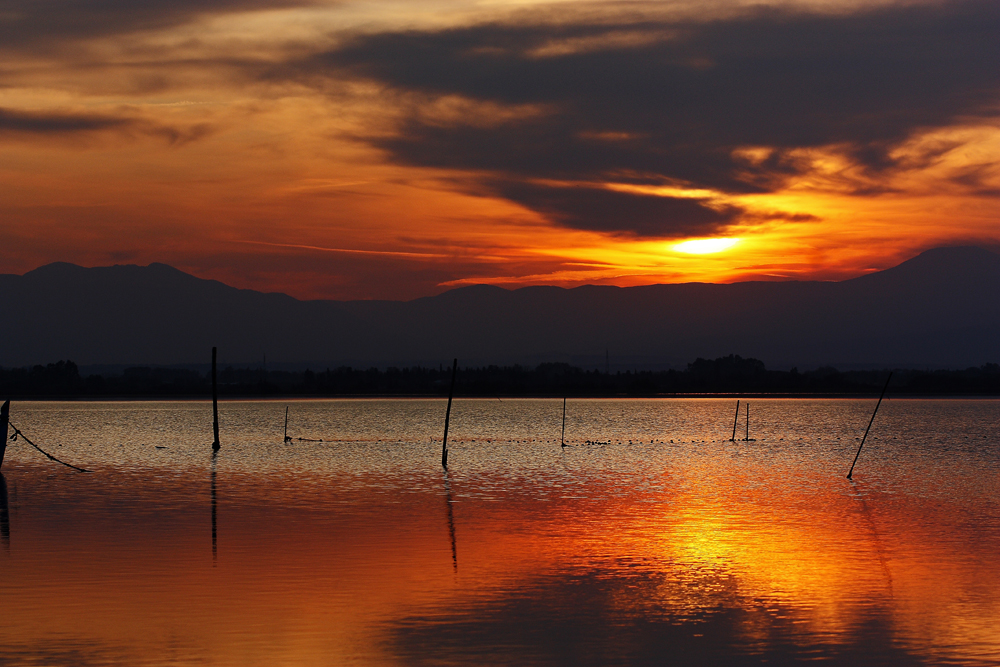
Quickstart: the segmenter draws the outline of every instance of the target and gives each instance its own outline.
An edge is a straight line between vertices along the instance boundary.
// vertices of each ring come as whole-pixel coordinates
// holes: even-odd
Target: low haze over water
[[[901,400],[883,401],[851,481],[845,478],[876,401],[750,399],[749,440],[743,407],[732,438],[735,399],[569,400],[562,448],[562,400],[457,400],[451,412],[448,471],[440,466],[444,400],[321,400],[289,403],[288,442],[283,444],[285,401],[226,402],[220,405],[222,450],[213,458],[210,402],[14,403],[10,420],[47,452],[94,472],[81,474],[48,461],[21,440],[8,445],[0,554],[0,665],[539,665],[782,664],[820,659],[827,664],[1000,664],[1000,400]]]

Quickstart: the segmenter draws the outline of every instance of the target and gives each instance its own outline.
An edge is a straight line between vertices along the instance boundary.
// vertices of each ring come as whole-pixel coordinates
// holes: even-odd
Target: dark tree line
[[[698,358],[683,370],[605,372],[582,369],[561,363],[545,363],[532,368],[516,365],[459,369],[457,394],[461,396],[650,396],[668,394],[861,394],[878,393],[889,370],[840,371],[829,367],[804,372],[767,370],[763,362],[732,355],[711,360]],[[451,369],[418,367],[377,369],[340,368],[298,372],[226,367],[219,372],[220,395],[238,396],[446,395]],[[0,369],[0,396],[7,398],[106,397],[177,397],[209,395],[211,387],[208,373],[190,369],[139,367],[125,369],[121,375],[80,375],[77,365],[70,360],[24,368]],[[891,390],[895,395],[1000,395],[1000,367],[996,363],[959,370],[895,370]]]

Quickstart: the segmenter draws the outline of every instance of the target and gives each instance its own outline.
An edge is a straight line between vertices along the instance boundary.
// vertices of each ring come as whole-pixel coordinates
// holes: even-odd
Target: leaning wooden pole
[[[0,468],[2,468],[3,461],[8,440],[9,412],[10,402],[8,399],[0,408],[0,436],[2,436],[2,440],[0,440]]]
[[[217,347],[212,347],[212,367],[211,371],[212,387],[213,413],[213,419],[214,441],[212,447],[214,451],[219,451],[221,447],[219,433],[218,405],[217,384]]]
[[[858,459],[877,412],[880,405],[884,397],[893,373],[891,371],[884,387],[871,418],[853,462],[846,479],[852,479],[853,470]]]
[[[735,435],[737,427],[738,421],[739,412],[740,404],[740,399],[737,402],[732,435],[731,442],[735,442]]]
[[[567,400],[564,396],[562,419],[562,423],[561,446],[566,448],[565,439],[565,432],[566,410],[566,404]]]
[[[447,441],[451,409],[457,372],[457,357],[453,362],[452,377],[451,381],[444,428],[442,455],[442,466],[447,469],[447,458],[448,456]]]

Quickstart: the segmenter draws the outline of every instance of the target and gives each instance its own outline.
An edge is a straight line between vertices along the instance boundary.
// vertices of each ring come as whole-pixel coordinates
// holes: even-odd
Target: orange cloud
[[[161,2],[109,16],[97,10],[47,23],[32,9],[2,43],[0,123],[0,210],[11,245],[0,251],[0,271],[21,273],[55,259],[90,265],[158,261],[242,287],[286,291],[303,298],[410,298],[477,281],[509,285],[845,278],[889,266],[935,244],[997,244],[1000,130],[994,113],[999,92],[986,29],[998,20],[993,3],[975,1],[941,6],[785,6],[769,15],[722,2],[704,18],[686,10],[645,8],[626,18],[601,4],[471,7],[460,2],[433,16],[416,3],[359,9],[345,4],[235,1],[209,6]],[[717,253],[690,256],[672,249],[685,240],[739,238],[740,243]],[[890,27],[899,36],[888,59],[878,35]],[[403,12],[390,18],[377,8],[391,6]],[[923,68],[931,44],[936,68]]]

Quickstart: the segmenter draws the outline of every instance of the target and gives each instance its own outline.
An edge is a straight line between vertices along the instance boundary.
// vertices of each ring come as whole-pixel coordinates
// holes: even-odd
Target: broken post
[[[448,455],[447,442],[450,415],[457,372],[457,357],[453,362],[452,378],[451,380],[444,430],[442,456],[442,466],[447,469],[447,459]]]
[[[213,411],[213,418],[214,440],[212,447],[213,451],[217,452],[221,449],[219,434],[218,406],[217,391],[217,348],[213,346],[212,351],[212,370],[211,368]]]
[[[0,440],[0,468],[2,468],[6,448],[8,440],[9,412],[10,402],[8,399],[0,408],[0,436],[2,436],[2,440]]]
[[[739,411],[740,404],[740,400],[737,400],[736,411],[734,418],[733,432],[732,433],[731,442],[735,442],[735,433],[737,428]]]
[[[868,426],[866,430],[847,477],[848,480],[852,479],[853,470],[858,459],[879,407],[883,399],[892,376],[892,372],[891,371],[874,410]]]

